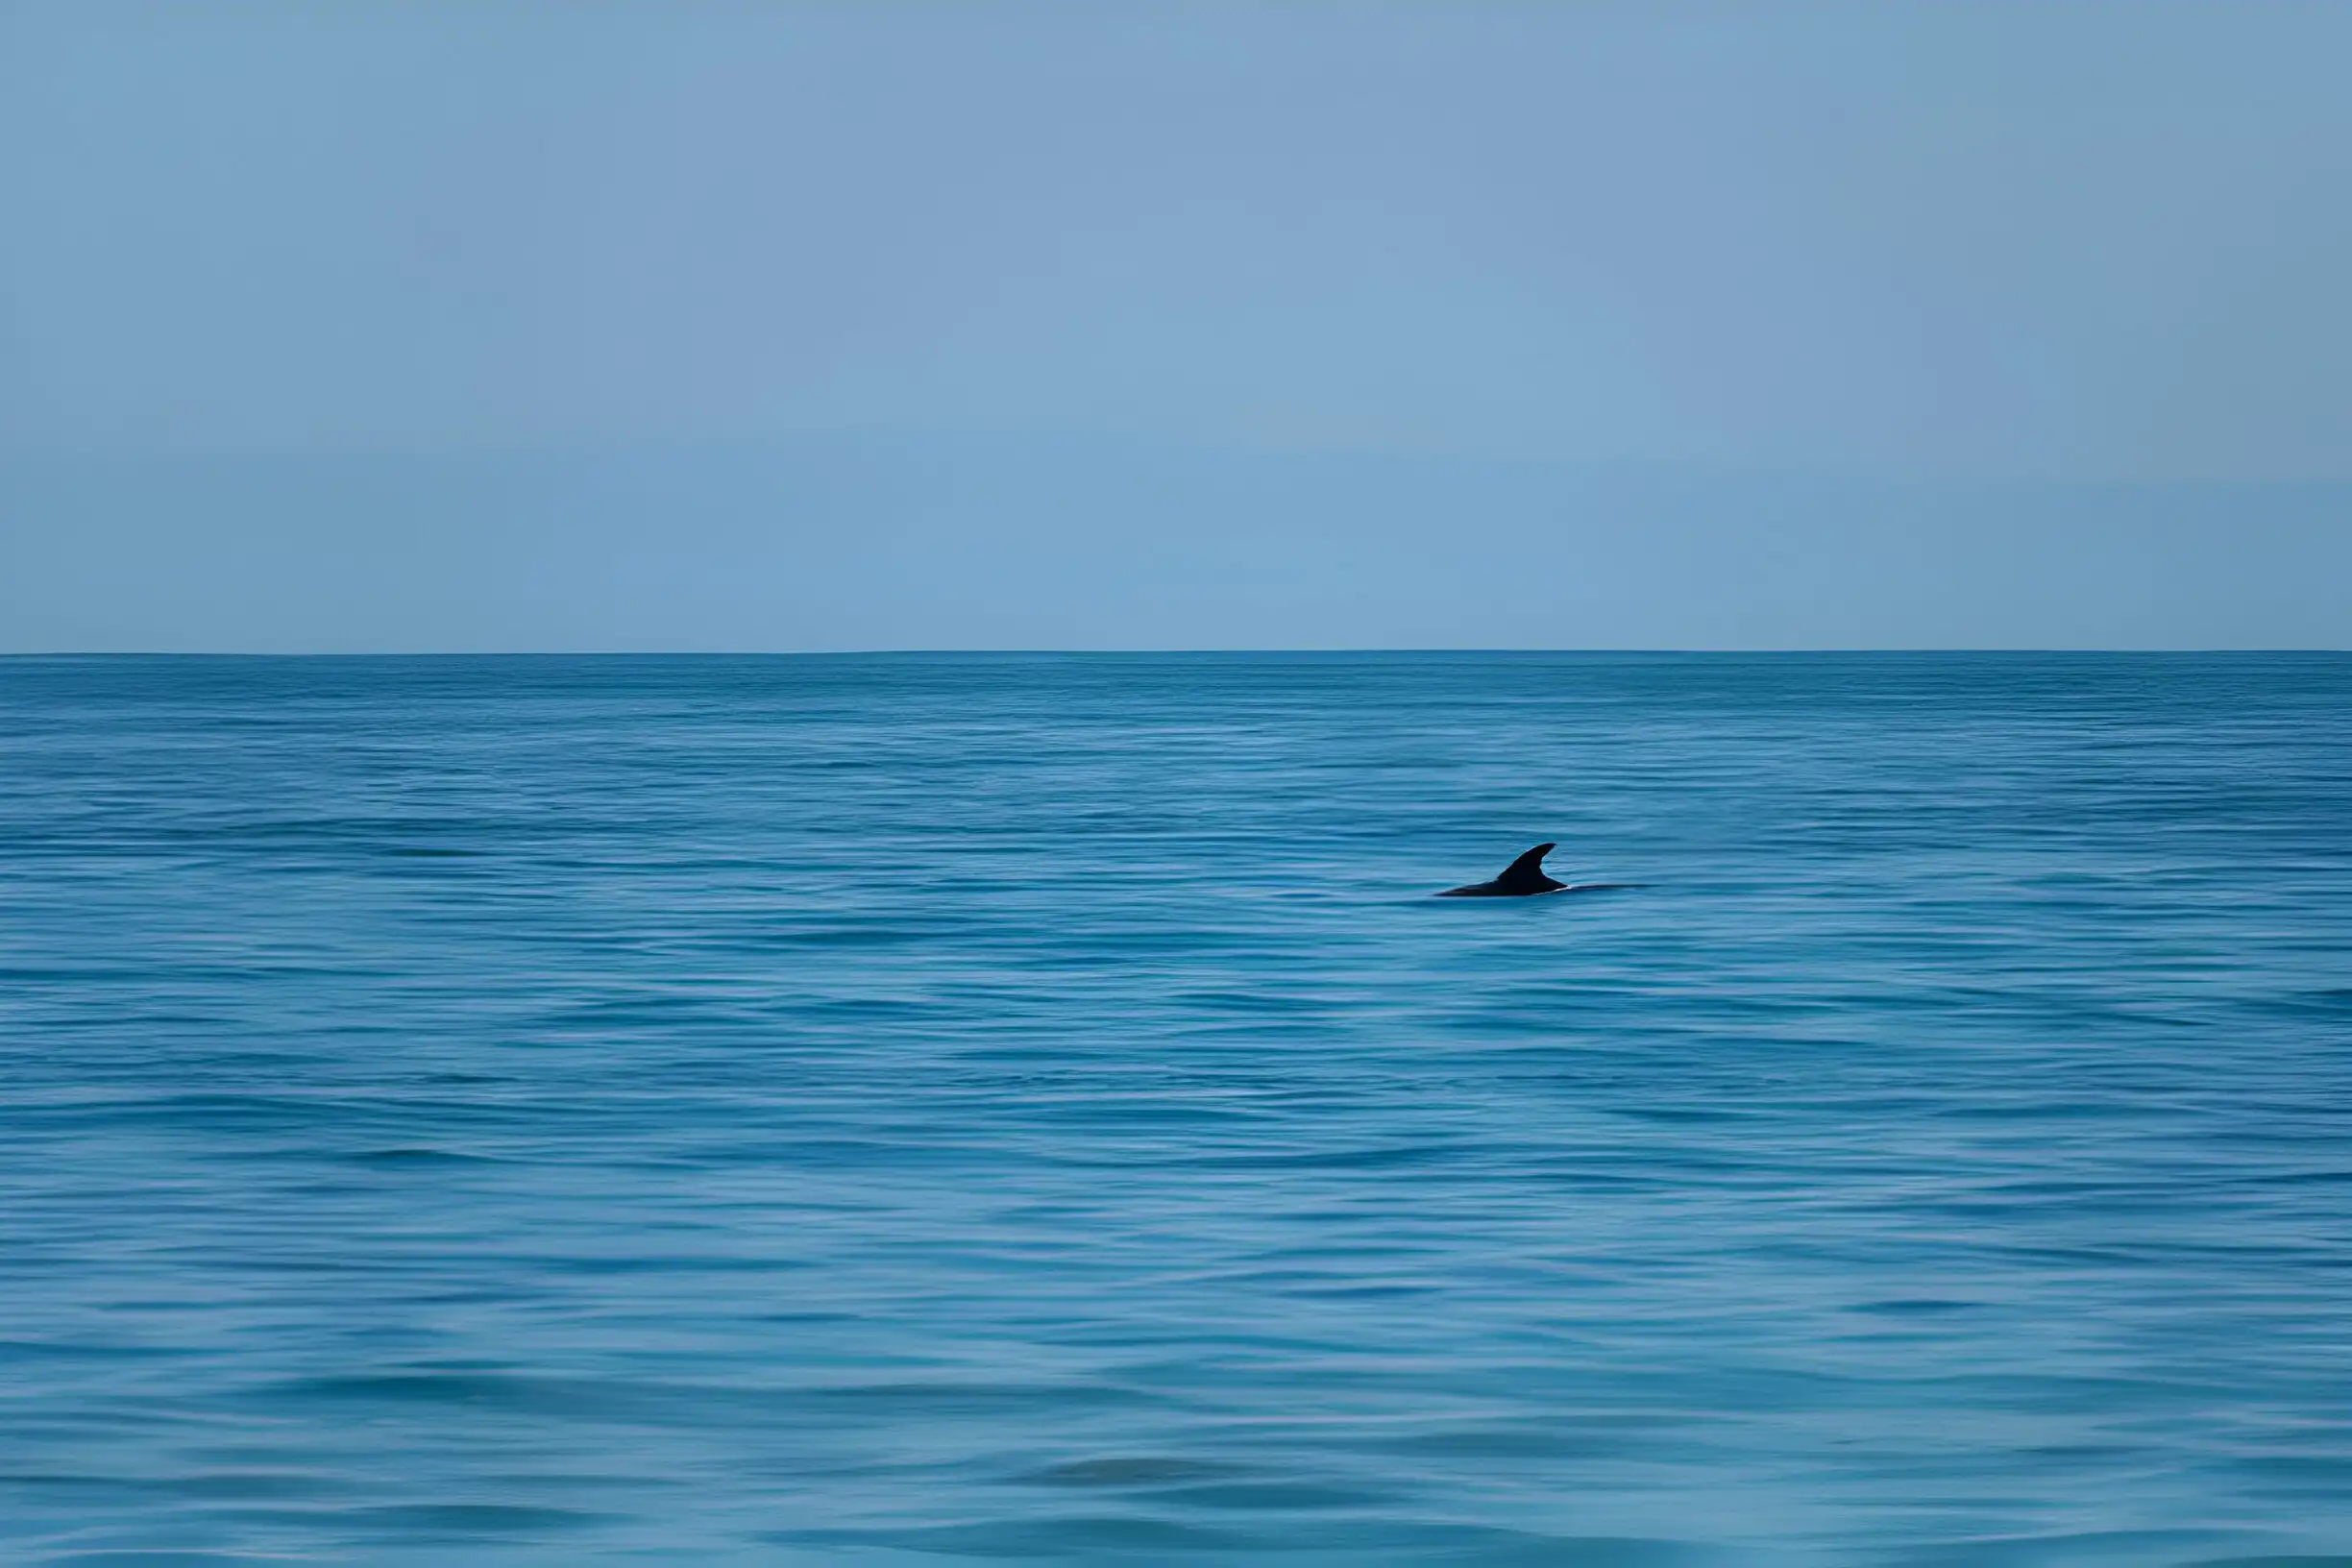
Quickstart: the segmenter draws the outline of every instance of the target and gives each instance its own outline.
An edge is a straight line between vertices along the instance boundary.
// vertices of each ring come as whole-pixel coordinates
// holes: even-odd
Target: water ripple
[[[2352,1559],[2352,662],[2340,656],[1186,656],[728,659],[0,660],[0,1553],[26,1563],[1241,1561],[1293,1564],[2291,1564]],[[1609,892],[1521,903],[1430,899],[1547,838],[1559,874]]]

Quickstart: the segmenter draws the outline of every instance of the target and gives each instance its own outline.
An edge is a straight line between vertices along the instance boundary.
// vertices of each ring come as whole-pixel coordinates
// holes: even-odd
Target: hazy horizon
[[[2352,272],[2352,100],[2336,83],[2352,12],[2297,4],[1330,6],[548,5],[0,4],[0,650],[520,650],[952,648],[2346,648],[2352,636],[2352,322],[2339,282]]]

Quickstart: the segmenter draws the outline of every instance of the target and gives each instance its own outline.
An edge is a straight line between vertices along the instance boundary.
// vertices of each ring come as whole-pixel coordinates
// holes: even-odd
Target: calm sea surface
[[[0,1560],[30,1563],[1015,1561],[1530,1564],[2205,1563],[2352,1554],[2352,657],[1378,655],[0,662]],[[1551,838],[1556,874],[1638,888],[1536,900],[1433,900]]]

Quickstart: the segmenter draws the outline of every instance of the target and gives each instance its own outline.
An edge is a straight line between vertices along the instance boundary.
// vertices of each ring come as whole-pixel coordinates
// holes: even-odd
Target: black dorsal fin
[[[1557,886],[1543,872],[1542,866],[1545,857],[1556,845],[1551,842],[1536,845],[1519,856],[1495,880],[1497,885],[1506,888],[1533,885]]]

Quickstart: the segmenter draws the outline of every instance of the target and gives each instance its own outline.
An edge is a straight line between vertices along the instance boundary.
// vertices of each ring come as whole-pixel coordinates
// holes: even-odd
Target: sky
[[[2327,0],[2117,0],[1059,4],[671,0],[0,1],[0,649],[302,651],[1019,647],[2352,647],[2352,8]]]

